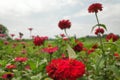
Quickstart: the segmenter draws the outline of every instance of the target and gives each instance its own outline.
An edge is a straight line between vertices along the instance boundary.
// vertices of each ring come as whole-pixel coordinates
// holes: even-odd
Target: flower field
[[[67,34],[67,30],[69,30],[72,26],[72,22],[69,20],[60,20],[58,23],[58,28],[64,32],[64,34],[57,35],[55,39],[51,40],[50,41],[49,37],[43,36],[31,36],[31,34],[32,28],[29,28],[31,40],[26,40],[22,39],[23,34],[19,33],[20,37],[14,40],[13,39],[9,40],[0,40],[0,80],[120,80],[120,41],[119,36],[113,33],[110,33],[105,36],[103,36],[107,28],[104,24],[100,23],[97,13],[103,10],[102,4],[98,3],[94,3],[88,7],[88,12],[91,13],[95,14],[95,15],[97,22],[95,26],[91,27],[91,31],[94,33],[95,37],[89,37],[81,38],[71,37],[71,36]],[[11,34],[10,36],[12,39],[15,35],[16,34]]]

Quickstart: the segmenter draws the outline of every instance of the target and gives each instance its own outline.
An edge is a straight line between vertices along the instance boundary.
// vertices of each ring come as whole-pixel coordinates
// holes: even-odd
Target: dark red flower
[[[7,45],[10,43],[8,41],[4,41],[4,44]]]
[[[98,3],[93,3],[95,4],[90,5],[88,9],[88,12],[91,13],[98,13],[98,11],[102,11],[102,7],[103,9],[102,4]]]
[[[98,48],[98,44],[96,42],[92,47],[93,49],[97,49]]]
[[[68,20],[63,20],[59,21],[58,25],[60,29],[67,29],[68,27],[68,30],[71,26],[71,22]]]
[[[61,37],[65,37],[65,34],[60,34]]]
[[[13,36],[14,38],[15,34],[10,34],[12,38]]]
[[[112,40],[114,42],[118,40],[119,38],[119,36],[112,33],[108,34],[106,37],[106,41]]]
[[[83,44],[84,43],[80,42],[76,44],[73,48],[75,51],[79,52],[83,50]]]
[[[41,49],[44,51],[42,52],[46,52],[50,54],[51,54],[57,51],[58,49],[58,47],[49,47]]]
[[[75,80],[80,77],[82,77],[85,72],[85,65],[80,61],[73,59],[56,59],[52,60],[46,67],[46,70],[48,74],[48,76],[55,80]]]
[[[3,74],[2,77],[3,79],[7,79],[11,80],[14,76],[14,74],[10,72]]]
[[[28,28],[29,31],[32,31],[34,29],[32,28]]]
[[[36,36],[35,38],[34,36],[34,41],[32,42],[36,45],[34,46],[41,46],[44,42],[47,38],[48,40],[48,37],[42,37]]]
[[[100,34],[104,34],[104,29],[102,28],[97,28],[95,31],[96,36],[97,35]]]
[[[8,69],[15,69],[16,67],[16,65],[14,65],[10,64],[5,67]]]
[[[16,57],[14,60],[14,61],[19,62],[24,62],[28,60],[28,58],[24,57]]]

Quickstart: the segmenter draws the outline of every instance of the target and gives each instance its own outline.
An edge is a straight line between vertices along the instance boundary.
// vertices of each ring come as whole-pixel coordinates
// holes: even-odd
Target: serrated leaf
[[[71,47],[70,45],[67,45],[67,49],[69,58],[71,59],[75,59],[77,56],[75,52]]]

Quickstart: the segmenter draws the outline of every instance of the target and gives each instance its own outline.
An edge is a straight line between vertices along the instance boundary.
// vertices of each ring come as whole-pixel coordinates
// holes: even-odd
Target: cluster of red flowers
[[[97,35],[100,34],[104,34],[104,29],[102,28],[97,28],[95,31],[96,36]]]
[[[85,65],[81,62],[77,60],[73,59],[55,59],[53,60],[47,65],[46,70],[48,74],[48,76],[55,80],[75,80],[80,77],[82,77],[85,72]]]
[[[34,42],[35,46],[41,46],[44,42],[44,41],[48,39],[48,37],[42,37],[36,36],[35,38],[34,36],[33,44]]]
[[[60,29],[67,29],[68,27],[68,30],[71,26],[71,22],[68,20],[63,20],[59,21],[58,25]]]
[[[24,57],[16,57],[14,60],[14,61],[19,62],[24,62],[28,60],[28,58]]]
[[[84,43],[80,42],[76,44],[73,48],[75,51],[79,52],[83,50],[83,44]]]
[[[112,33],[108,34],[106,37],[106,41],[112,40],[114,42],[118,40],[119,38],[119,36]]]
[[[98,13],[98,11],[102,11],[102,4],[98,3],[93,3],[95,4],[90,5],[88,9],[88,12],[91,13]]]
[[[48,52],[46,53],[52,54],[58,50],[58,47],[49,47],[41,49],[44,51],[42,52]]]

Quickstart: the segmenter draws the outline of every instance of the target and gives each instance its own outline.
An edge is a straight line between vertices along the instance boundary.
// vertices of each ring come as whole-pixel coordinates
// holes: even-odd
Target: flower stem
[[[99,33],[98,35],[100,42],[102,52],[102,56],[104,56],[105,57],[104,68],[105,69],[104,74],[105,72],[104,78],[106,79],[107,76],[105,75],[107,75],[106,70],[107,63],[106,58],[106,57],[103,45],[102,37]],[[95,14],[98,26],[98,28],[100,28],[99,23],[100,25],[99,20],[96,12]]]

